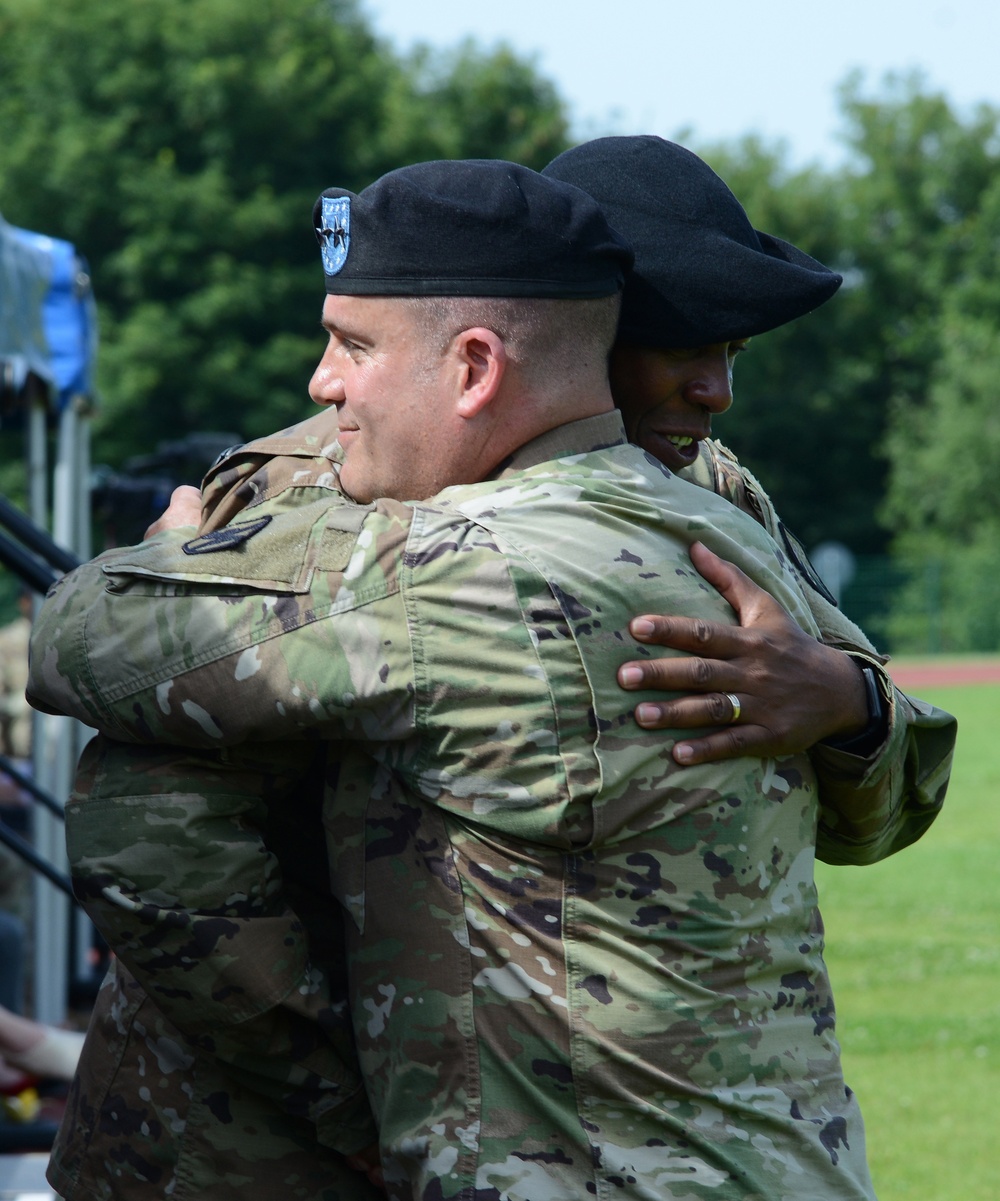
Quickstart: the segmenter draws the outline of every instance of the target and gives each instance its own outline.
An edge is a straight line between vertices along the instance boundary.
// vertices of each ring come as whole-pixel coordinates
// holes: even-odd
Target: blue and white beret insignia
[[[244,544],[267,526],[272,520],[271,515],[265,515],[255,519],[234,524],[199,536],[183,544],[182,548],[185,554],[192,555],[213,553],[233,549]]]
[[[322,227],[317,230],[320,243],[324,270],[327,275],[336,275],[343,267],[347,258],[350,240],[350,198],[345,196],[341,197],[332,197],[322,196]]]

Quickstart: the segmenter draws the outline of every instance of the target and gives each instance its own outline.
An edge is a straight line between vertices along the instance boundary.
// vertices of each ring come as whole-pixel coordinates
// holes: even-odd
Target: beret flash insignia
[[[327,275],[335,275],[341,271],[347,259],[350,240],[350,197],[331,197],[323,196],[322,201],[322,227],[316,231],[319,239],[324,270]]]

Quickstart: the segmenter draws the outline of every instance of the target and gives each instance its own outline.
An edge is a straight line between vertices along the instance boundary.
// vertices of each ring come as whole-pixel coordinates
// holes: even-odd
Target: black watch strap
[[[887,707],[882,695],[875,669],[868,663],[857,660],[865,685],[869,717],[868,725],[858,733],[847,738],[832,738],[823,740],[822,745],[860,757],[867,757],[880,747],[888,735],[888,716]]]

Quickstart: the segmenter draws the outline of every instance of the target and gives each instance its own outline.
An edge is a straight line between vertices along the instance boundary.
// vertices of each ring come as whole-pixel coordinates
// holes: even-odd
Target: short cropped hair
[[[414,315],[421,334],[438,354],[443,354],[454,337],[463,330],[478,326],[490,329],[503,341],[509,359],[529,377],[539,384],[577,378],[593,367],[604,371],[615,336],[621,299],[620,293],[594,299],[559,299],[471,297],[407,297],[404,302]]]

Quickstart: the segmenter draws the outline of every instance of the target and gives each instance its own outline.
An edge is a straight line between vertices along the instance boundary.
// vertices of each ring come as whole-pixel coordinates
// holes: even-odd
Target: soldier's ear
[[[455,336],[451,348],[456,368],[456,413],[466,419],[473,418],[483,411],[497,396],[508,365],[506,349],[502,339],[493,331],[485,327],[474,327],[464,330]]]

